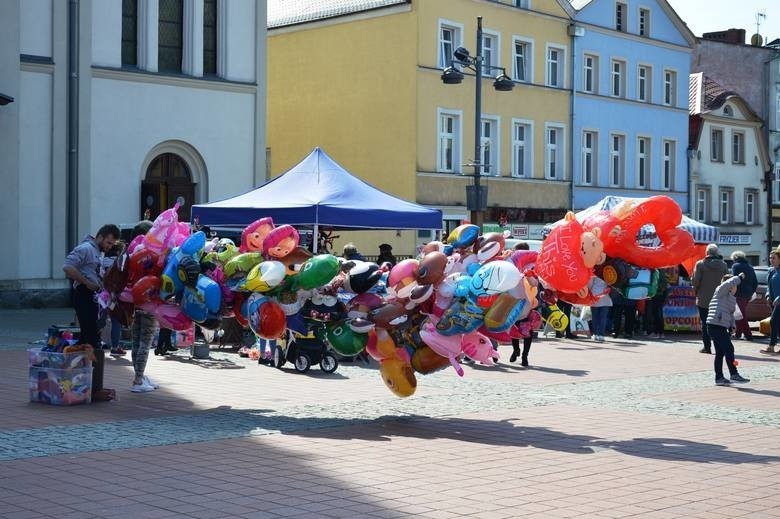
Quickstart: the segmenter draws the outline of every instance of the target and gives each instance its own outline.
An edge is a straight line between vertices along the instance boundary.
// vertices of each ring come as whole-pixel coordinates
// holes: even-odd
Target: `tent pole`
[[[313,229],[313,235],[312,239],[313,239],[312,248],[314,255],[318,254],[318,250],[319,232],[318,225],[319,224],[315,223]]]

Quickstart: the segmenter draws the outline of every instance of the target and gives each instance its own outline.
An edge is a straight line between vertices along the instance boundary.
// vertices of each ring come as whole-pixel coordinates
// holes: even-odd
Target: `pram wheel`
[[[319,364],[321,370],[327,373],[333,373],[338,367],[338,361],[335,356],[328,352],[324,354]]]
[[[301,373],[306,373],[310,369],[311,365],[311,360],[309,356],[305,353],[301,353],[296,357],[294,365],[295,370]]]
[[[285,353],[282,348],[278,345],[273,347],[272,360],[272,365],[280,370],[286,361],[285,357]]]

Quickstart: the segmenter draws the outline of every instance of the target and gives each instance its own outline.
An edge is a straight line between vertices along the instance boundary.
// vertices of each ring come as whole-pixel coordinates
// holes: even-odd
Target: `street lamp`
[[[495,78],[493,85],[496,91],[511,91],[515,83],[506,75],[506,68],[483,63],[482,49],[483,43],[482,16],[477,18],[477,30],[476,55],[472,57],[466,48],[458,47],[454,52],[449,66],[444,69],[440,79],[445,84],[460,84],[464,78],[463,72],[455,66],[456,64],[474,71],[476,79],[475,96],[475,132],[474,159],[470,165],[474,167],[474,186],[467,186],[467,207],[471,214],[470,221],[481,228],[484,220],[484,214],[487,204],[487,189],[481,185],[481,130],[482,118],[481,100],[483,69],[502,71]]]

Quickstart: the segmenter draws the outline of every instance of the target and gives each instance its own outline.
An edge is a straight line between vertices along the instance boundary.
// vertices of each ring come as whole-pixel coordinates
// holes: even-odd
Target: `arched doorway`
[[[187,162],[178,155],[173,153],[162,153],[154,158],[147,168],[145,178],[142,183],[141,198],[141,215],[152,220],[163,211],[173,206],[180,196],[184,200],[178,212],[179,221],[190,221],[190,209],[194,202],[195,192],[195,185]]]

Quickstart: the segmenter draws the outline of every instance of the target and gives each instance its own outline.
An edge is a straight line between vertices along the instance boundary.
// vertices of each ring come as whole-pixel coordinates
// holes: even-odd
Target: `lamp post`
[[[454,51],[450,66],[444,69],[441,77],[443,84],[460,84],[463,80],[465,74],[454,65],[459,65],[474,71],[476,82],[475,88],[474,157],[470,165],[474,168],[474,186],[467,186],[467,207],[470,212],[470,222],[481,228],[484,220],[484,214],[487,204],[487,193],[486,186],[481,185],[481,170],[483,165],[481,161],[482,109],[482,87],[483,69],[502,71],[495,79],[493,85],[496,91],[511,91],[514,85],[513,81],[507,76],[505,68],[488,64],[483,64],[483,40],[482,19],[480,15],[477,19],[476,56],[471,56],[468,50],[463,47],[459,47]]]

